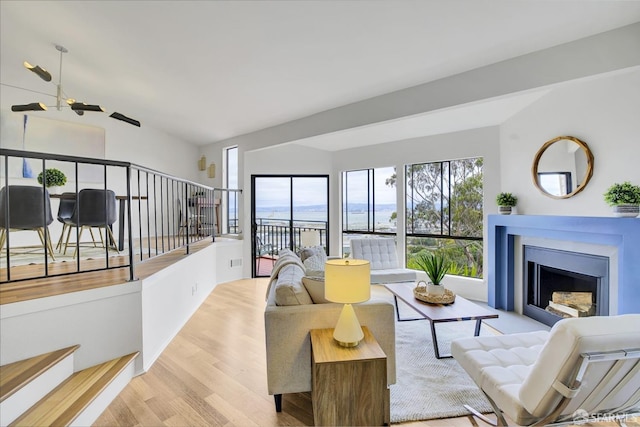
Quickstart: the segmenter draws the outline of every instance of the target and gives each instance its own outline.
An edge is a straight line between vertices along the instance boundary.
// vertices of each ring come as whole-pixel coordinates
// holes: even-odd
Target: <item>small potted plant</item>
[[[65,185],[67,181],[67,179],[64,173],[58,169],[54,168],[44,170],[45,185],[49,190],[49,192],[55,194],[60,192],[59,189],[54,187],[61,187]],[[41,171],[37,177],[38,184],[43,184],[43,174]]]
[[[445,261],[445,257],[440,253],[420,253],[415,260],[416,265],[426,273],[429,279],[429,283],[427,283],[427,293],[434,295],[443,295],[445,291],[444,287],[441,283],[445,275],[450,269],[450,264]]]
[[[620,217],[637,217],[640,211],[640,186],[634,185],[627,181],[613,184],[604,194],[604,198],[606,203],[613,207],[614,215]]]
[[[516,206],[518,198],[511,193],[507,193],[503,192],[498,194],[496,198],[496,202],[499,207],[499,214],[509,215],[512,211],[512,207]]]

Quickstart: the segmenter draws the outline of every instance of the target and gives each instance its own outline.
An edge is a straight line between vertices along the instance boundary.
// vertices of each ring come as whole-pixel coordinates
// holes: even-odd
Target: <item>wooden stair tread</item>
[[[14,362],[0,367],[0,403],[12,395],[41,374],[71,354],[81,346],[75,345],[69,347],[57,350],[23,360]]]
[[[69,425],[117,376],[123,370],[135,359],[139,352],[131,354],[102,363],[75,373],[9,425],[16,426]]]

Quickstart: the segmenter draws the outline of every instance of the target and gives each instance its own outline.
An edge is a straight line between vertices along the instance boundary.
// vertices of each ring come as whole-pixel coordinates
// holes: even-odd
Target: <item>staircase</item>
[[[102,363],[74,373],[73,364],[74,353],[80,346],[76,345],[20,361],[0,366],[0,426],[44,426],[57,425],[64,426],[73,425],[84,426],[92,424],[108,405],[126,385],[134,375],[133,362],[138,354],[137,352]]]

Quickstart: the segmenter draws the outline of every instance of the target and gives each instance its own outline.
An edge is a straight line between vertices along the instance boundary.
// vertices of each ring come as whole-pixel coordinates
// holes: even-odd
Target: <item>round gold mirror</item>
[[[559,136],[545,143],[536,154],[532,169],[532,176],[534,184],[543,194],[556,199],[563,199],[571,197],[583,190],[592,176],[594,160],[593,155],[585,142],[571,136]]]

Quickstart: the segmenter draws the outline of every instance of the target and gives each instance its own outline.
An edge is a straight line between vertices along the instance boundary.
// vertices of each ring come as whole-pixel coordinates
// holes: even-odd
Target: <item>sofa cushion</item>
[[[325,298],[325,286],[324,277],[316,276],[305,276],[302,278],[302,282],[309,294],[314,304],[318,304],[329,303],[330,301]]]
[[[282,268],[287,265],[294,264],[298,266],[302,271],[302,275],[304,275],[304,266],[302,262],[298,256],[292,251],[288,249],[281,249],[279,252],[279,256],[274,264],[272,269],[269,283],[267,287],[265,300],[269,300],[271,298],[273,303],[275,299],[270,297],[275,295],[275,285],[278,279],[279,273]]]
[[[299,265],[291,263],[280,268],[275,286],[275,301],[277,306],[283,306],[309,304],[314,304],[308,292],[302,282],[302,278],[304,275],[304,270]]]

